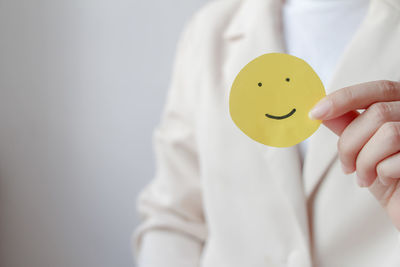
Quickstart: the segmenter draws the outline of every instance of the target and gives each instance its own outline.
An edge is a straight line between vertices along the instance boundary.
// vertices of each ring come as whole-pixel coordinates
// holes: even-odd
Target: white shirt
[[[327,86],[339,60],[347,45],[351,40],[355,32],[362,21],[367,11],[369,0],[287,0],[283,9],[283,29],[287,53],[301,58],[310,64],[319,76],[325,86]],[[299,144],[300,155],[303,161],[305,156],[309,139],[307,139]]]

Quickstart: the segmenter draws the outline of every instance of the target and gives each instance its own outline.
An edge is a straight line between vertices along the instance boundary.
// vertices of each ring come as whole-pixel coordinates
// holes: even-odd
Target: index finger
[[[385,102],[399,100],[400,98],[400,83],[386,80],[382,80],[378,81],[373,81],[342,88],[328,95],[315,105],[309,114],[311,119],[328,120],[336,118],[348,112],[359,109],[364,109],[377,102]]]

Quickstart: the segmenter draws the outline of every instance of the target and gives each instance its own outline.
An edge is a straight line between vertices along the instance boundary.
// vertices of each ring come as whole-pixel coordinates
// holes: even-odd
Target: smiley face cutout
[[[320,127],[321,121],[309,119],[308,113],[315,104],[325,96],[324,86],[318,76],[311,67],[303,60],[294,56],[278,53],[270,53],[258,57],[247,64],[239,73],[235,79],[232,86],[229,100],[230,114],[235,124],[248,136],[256,141],[269,146],[278,147],[287,147],[295,145],[312,135]]]

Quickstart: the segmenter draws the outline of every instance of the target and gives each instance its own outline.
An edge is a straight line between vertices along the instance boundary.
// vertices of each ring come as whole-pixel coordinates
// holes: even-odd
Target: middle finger
[[[386,158],[394,154],[400,150],[400,122],[387,122],[381,126],[360,151],[356,160],[356,168],[358,179],[360,186],[370,186],[377,176],[376,168],[377,164]]]
[[[345,129],[341,135],[338,142],[338,153],[344,172],[349,173],[355,171],[356,165],[356,158],[362,148],[368,141],[384,123],[392,121],[400,121],[400,112],[395,112],[400,110],[400,100],[395,102],[382,102],[373,104],[364,112],[352,121]]]

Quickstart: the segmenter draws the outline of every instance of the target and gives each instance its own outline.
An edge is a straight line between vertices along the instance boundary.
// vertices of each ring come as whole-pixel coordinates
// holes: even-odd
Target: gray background
[[[138,220],[135,210],[135,199],[139,190],[153,177],[153,154],[151,146],[151,133],[158,121],[168,84],[176,42],[184,24],[198,7],[204,4],[205,0],[67,0],[0,0],[0,267],[73,267],[132,266],[130,236]]]

